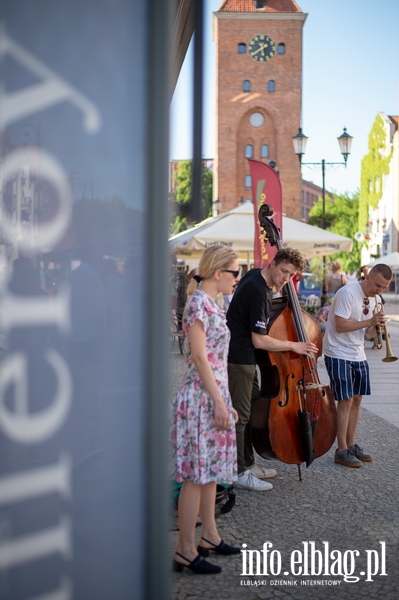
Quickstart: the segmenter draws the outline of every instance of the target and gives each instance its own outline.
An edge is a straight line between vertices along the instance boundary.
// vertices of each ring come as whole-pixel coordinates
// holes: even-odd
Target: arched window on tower
[[[270,80],[268,83],[268,91],[271,92],[275,92],[275,82],[274,80]]]
[[[245,158],[252,158],[253,156],[253,146],[251,144],[247,144],[245,147]]]
[[[238,53],[246,53],[246,44],[244,43],[239,43],[237,49]]]
[[[284,43],[280,43],[279,45],[278,43],[277,52],[279,54],[285,54],[285,45]]]
[[[268,158],[269,154],[269,148],[267,144],[262,144],[261,147],[261,158]]]
[[[246,92],[250,92],[251,90],[251,82],[248,80],[244,80],[243,85],[243,91]]]
[[[251,188],[252,186],[251,176],[250,175],[246,175],[245,178],[245,187],[247,188]]]

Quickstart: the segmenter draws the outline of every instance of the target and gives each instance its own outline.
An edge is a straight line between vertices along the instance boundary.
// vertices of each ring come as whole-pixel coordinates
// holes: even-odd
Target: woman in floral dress
[[[228,546],[219,536],[215,520],[216,483],[230,484],[237,476],[237,465],[235,435],[236,412],[232,405],[228,385],[227,362],[230,334],[226,324],[225,315],[214,301],[218,293],[231,294],[238,280],[239,272],[237,256],[231,249],[223,246],[213,246],[205,251],[200,262],[199,271],[188,290],[188,294],[200,284],[187,301],[183,317],[183,325],[187,363],[187,372],[174,400],[172,408],[170,478],[183,484],[179,498],[179,541],[173,565],[175,571],[181,571],[185,566],[198,574],[219,573],[221,568],[204,560],[201,556],[208,556],[210,550],[226,555],[240,553],[239,548]],[[194,536],[198,512],[201,518],[202,537],[196,550]]]

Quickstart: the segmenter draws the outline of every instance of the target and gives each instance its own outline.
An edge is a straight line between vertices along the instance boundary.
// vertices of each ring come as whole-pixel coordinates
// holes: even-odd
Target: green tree
[[[191,200],[192,188],[192,160],[184,160],[179,163],[175,176],[175,191],[174,196],[175,208],[178,213],[175,217],[172,226],[173,233],[177,233],[186,229],[195,224],[190,221],[188,211]],[[203,163],[202,172],[202,177],[201,198],[203,218],[206,218],[212,215],[213,181],[213,172]]]
[[[376,208],[382,196],[383,190],[383,179],[384,175],[388,174],[390,169],[391,153],[388,149],[387,137],[384,120],[381,115],[377,115],[368,138],[368,152],[364,157],[361,164],[361,177],[360,200],[358,230],[364,233],[366,224],[368,220],[369,208]]]
[[[334,199],[332,200],[328,197],[325,198],[325,212],[324,219],[327,230],[349,238],[353,240],[353,248],[351,252],[341,252],[328,256],[331,261],[338,260],[342,265],[343,271],[358,269],[360,265],[362,243],[354,241],[354,234],[358,231],[359,193],[358,191],[351,195],[347,194],[341,195],[334,194]],[[322,200],[320,197],[312,208],[309,214],[309,224],[321,227],[323,220],[323,211]]]

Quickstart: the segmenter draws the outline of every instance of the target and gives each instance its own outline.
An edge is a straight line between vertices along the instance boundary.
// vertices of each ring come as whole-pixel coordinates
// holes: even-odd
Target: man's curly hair
[[[285,248],[278,251],[275,256],[274,259],[276,265],[280,264],[281,262],[285,262],[293,264],[297,271],[302,272],[306,269],[306,261],[298,250],[290,248]]]

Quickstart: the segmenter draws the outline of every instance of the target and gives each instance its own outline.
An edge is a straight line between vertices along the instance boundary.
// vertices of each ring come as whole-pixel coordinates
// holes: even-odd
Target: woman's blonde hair
[[[332,261],[331,268],[332,272],[335,272],[341,269],[342,266],[340,262],[338,261],[334,261],[333,263]]]
[[[227,269],[233,260],[237,259],[237,254],[231,248],[221,245],[216,245],[210,247],[205,250],[200,260],[198,276],[193,276],[201,279],[201,280],[209,278],[219,269]],[[198,281],[192,277],[187,289],[187,296],[189,296],[198,288]]]

